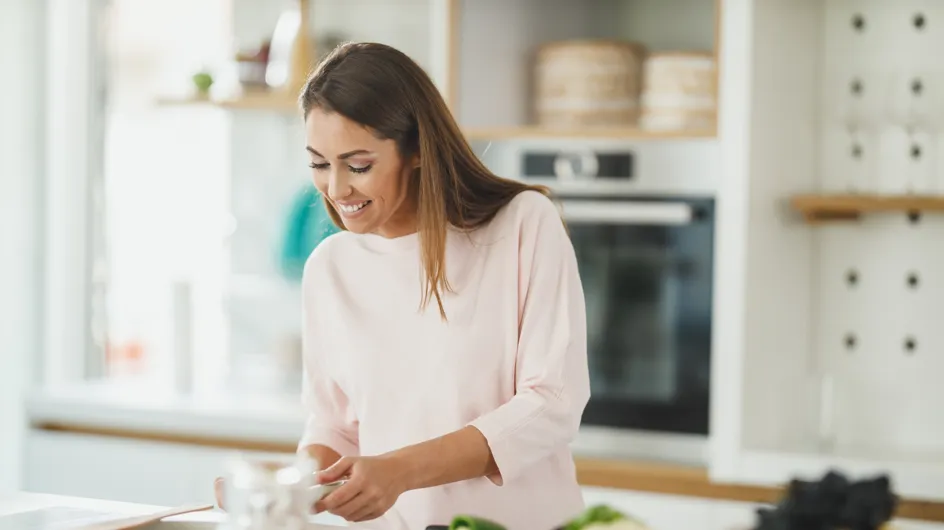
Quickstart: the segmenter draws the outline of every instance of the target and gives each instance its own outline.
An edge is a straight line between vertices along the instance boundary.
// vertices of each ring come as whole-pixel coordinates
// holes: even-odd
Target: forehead
[[[354,150],[362,149],[377,152],[386,151],[390,144],[395,144],[390,140],[382,140],[378,138],[367,128],[337,113],[326,112],[319,108],[314,108],[309,113],[305,125],[308,146],[314,149],[326,157],[333,157]]]

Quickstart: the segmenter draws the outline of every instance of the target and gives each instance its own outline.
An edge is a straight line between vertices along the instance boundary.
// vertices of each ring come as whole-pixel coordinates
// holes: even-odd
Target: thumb
[[[339,480],[349,474],[355,460],[348,457],[343,457],[334,464],[318,474],[318,483],[323,484],[333,482]]]

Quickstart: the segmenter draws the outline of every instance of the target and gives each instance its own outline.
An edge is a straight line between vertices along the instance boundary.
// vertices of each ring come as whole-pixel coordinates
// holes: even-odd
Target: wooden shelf
[[[653,131],[634,128],[589,128],[555,129],[532,126],[523,127],[473,128],[464,129],[465,136],[471,140],[509,140],[531,138],[623,139],[628,140],[680,140],[716,138],[716,130],[658,131]],[[158,99],[157,104],[165,106],[210,106],[233,110],[248,110],[291,114],[299,112],[297,100],[280,94],[258,93],[250,94],[228,99],[214,99],[207,97],[167,98]]]
[[[791,199],[791,206],[802,214],[808,223],[815,224],[827,222],[858,220],[862,215],[871,213],[904,212],[902,213],[929,211],[944,212],[944,196],[934,195],[885,195],[863,194],[810,194],[796,196]]]
[[[218,99],[197,96],[177,98],[159,98],[156,104],[164,106],[212,106],[226,109],[239,110],[251,110],[268,112],[289,113],[300,112],[297,99],[278,93],[248,93],[234,98]]]
[[[716,138],[716,130],[700,130],[668,131],[646,130],[635,128],[584,128],[564,129],[546,128],[531,126],[516,127],[484,128],[464,128],[465,136],[471,140],[506,140],[530,138],[569,138],[592,139],[660,140],[678,140]]]

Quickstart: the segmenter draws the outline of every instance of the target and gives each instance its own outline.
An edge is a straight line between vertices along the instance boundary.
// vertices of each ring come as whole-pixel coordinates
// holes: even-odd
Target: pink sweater
[[[444,302],[448,323],[442,321],[434,299],[423,313],[419,311],[423,282],[417,234],[393,239],[342,232],[323,241],[309,259],[304,276],[304,322],[305,404],[310,413],[300,445],[323,444],[343,455],[375,455],[434,438],[472,424],[485,435],[500,471],[500,475],[404,493],[377,529],[424,530],[429,524],[448,524],[457,513],[487,517],[513,530],[551,530],[580,512],[584,507],[569,446],[577,431],[589,394],[584,297],[574,251],[554,203],[539,193],[528,191],[517,196],[486,226],[466,235],[452,228],[448,234],[446,271],[454,293],[445,293]]]

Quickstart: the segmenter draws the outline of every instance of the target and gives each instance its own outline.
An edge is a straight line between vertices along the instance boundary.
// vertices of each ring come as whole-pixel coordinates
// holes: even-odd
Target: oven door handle
[[[564,218],[567,222],[584,224],[591,223],[603,224],[646,225],[686,225],[691,223],[693,219],[693,210],[689,204],[682,202],[613,201],[597,200],[563,200],[561,204]]]

